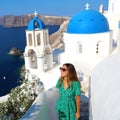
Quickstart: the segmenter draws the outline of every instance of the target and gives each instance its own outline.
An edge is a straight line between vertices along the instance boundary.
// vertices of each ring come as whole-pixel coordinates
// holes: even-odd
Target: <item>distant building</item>
[[[120,10],[119,5],[120,7],[120,1],[118,0],[109,0],[108,8],[108,12],[118,12]]]

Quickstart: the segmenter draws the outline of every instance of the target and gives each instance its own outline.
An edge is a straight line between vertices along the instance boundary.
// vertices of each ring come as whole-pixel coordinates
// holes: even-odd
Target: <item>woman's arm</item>
[[[79,118],[80,116],[80,96],[76,96],[76,110],[77,108],[76,113],[76,118]]]

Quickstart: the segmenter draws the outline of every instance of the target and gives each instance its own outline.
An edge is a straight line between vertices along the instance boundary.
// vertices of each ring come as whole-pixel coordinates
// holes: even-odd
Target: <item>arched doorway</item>
[[[31,48],[28,52],[28,54],[30,58],[30,64],[31,68],[36,69],[37,67],[37,56],[34,50],[32,49]]]

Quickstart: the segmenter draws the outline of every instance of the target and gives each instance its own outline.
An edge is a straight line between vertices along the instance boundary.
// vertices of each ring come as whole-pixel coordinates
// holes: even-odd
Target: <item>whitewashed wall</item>
[[[20,120],[58,120],[57,117],[57,116],[55,108],[56,101],[58,97],[58,93],[56,87],[55,89],[54,87],[50,89],[46,92],[43,91],[39,93],[38,97],[37,98],[34,102],[32,106],[30,108],[26,113]]]
[[[91,119],[89,120],[120,120],[120,54],[116,54],[108,58],[97,65],[92,72],[91,77],[91,106],[90,110]]]
[[[66,56],[70,54],[71,54],[71,56],[77,55],[77,56],[81,55],[88,56],[96,56],[94,57],[102,56],[106,56],[110,54],[112,50],[112,37],[113,31],[109,31],[109,32],[100,33],[90,34],[74,34],[64,33],[64,37],[65,49],[65,53],[63,53],[67,55]],[[78,43],[80,42],[82,46],[82,53],[78,53]],[[99,44],[98,49],[99,47],[98,52],[99,50],[98,54],[96,54],[97,46],[95,45]]]

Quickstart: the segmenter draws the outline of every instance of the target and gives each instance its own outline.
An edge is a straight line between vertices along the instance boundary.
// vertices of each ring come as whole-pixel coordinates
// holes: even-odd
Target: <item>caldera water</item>
[[[24,59],[19,57],[20,56],[13,56],[8,54],[10,50],[14,47],[18,48],[19,50],[24,51],[24,50],[26,43],[26,35],[25,31],[27,28],[26,26],[22,27],[4,27],[0,26],[0,96],[2,96],[8,94],[12,88],[14,88],[20,84],[20,69],[24,64]],[[55,26],[47,25],[49,26],[45,26],[49,29],[49,34],[51,34],[55,32],[59,29],[59,25],[53,25]],[[56,51],[55,53],[57,54]]]

